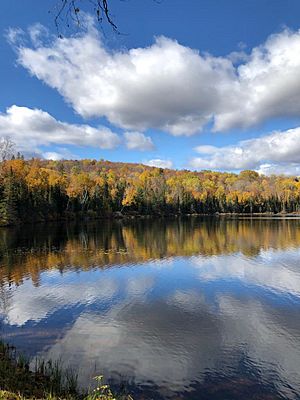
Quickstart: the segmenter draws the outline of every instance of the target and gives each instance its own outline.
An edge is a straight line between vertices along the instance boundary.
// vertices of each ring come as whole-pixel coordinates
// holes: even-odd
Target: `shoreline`
[[[126,221],[131,220],[152,219],[187,218],[213,218],[236,219],[272,219],[276,220],[293,219],[300,219],[300,212],[288,213],[220,213],[218,212],[210,214],[199,213],[163,214],[124,214],[117,212],[110,215],[96,216],[85,214],[87,215],[68,215],[55,218],[56,217],[45,219],[36,219],[21,221],[14,224],[1,224],[0,228],[10,228],[19,227],[25,225],[53,223],[58,223],[83,222],[104,221],[102,220],[111,221],[122,220]]]
[[[100,399],[105,400],[134,400],[129,394],[119,394],[113,393],[109,385],[104,383],[102,374],[94,377],[95,383],[95,389],[81,390],[78,385],[76,372],[68,367],[64,367],[61,361],[35,359],[35,365],[34,369],[30,369],[30,359],[23,354],[18,352],[16,348],[0,339],[0,400],[96,400]]]

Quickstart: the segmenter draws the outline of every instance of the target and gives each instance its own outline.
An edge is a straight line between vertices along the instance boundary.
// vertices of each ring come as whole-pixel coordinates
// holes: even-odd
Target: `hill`
[[[159,215],[237,213],[275,213],[298,212],[300,207],[300,184],[297,177],[277,176],[273,175],[268,177],[249,170],[243,171],[238,174],[224,172],[175,170],[150,167],[140,164],[90,160],[73,160],[53,161],[37,159],[25,160],[21,157],[0,163],[0,225],[10,225],[26,222],[81,218],[96,218],[129,215]]]

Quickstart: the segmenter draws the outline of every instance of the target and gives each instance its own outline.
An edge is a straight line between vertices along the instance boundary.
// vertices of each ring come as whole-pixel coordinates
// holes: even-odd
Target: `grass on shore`
[[[15,347],[7,345],[0,341],[0,400],[133,400],[132,397],[127,395],[115,396],[112,392],[109,386],[104,384],[102,376],[96,376],[97,386],[91,393],[83,393],[79,391],[77,383],[77,374],[70,368],[64,369],[58,361],[43,361],[36,360],[34,371],[29,370],[29,360],[17,353]]]

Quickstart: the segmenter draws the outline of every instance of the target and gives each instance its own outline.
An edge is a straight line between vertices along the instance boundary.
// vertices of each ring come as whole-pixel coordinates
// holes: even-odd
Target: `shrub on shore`
[[[17,353],[16,348],[0,341],[0,400],[132,400],[132,397],[127,395],[115,396],[110,387],[103,382],[103,376],[96,377],[97,385],[95,389],[89,393],[82,393],[79,389],[77,383],[77,374],[71,368],[63,368],[59,361],[52,361],[36,360],[35,367],[33,371],[29,369],[29,359]]]

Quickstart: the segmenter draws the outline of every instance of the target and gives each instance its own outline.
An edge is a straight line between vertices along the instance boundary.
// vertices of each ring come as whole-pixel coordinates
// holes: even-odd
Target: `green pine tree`
[[[0,203],[0,224],[3,226],[13,225],[17,223],[18,219],[17,200],[17,195],[16,184],[12,170],[4,181]]]

